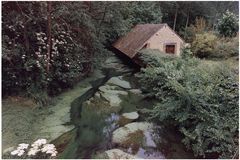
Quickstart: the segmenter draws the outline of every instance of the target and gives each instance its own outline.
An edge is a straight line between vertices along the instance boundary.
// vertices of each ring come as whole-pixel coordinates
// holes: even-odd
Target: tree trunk
[[[47,40],[48,38],[47,47],[47,63],[46,72],[49,73],[50,58],[51,52],[52,41],[51,40],[51,15],[52,7],[52,3],[53,2],[49,1],[47,3]]]
[[[105,19],[106,14],[107,10],[107,6],[106,5],[104,11],[103,16],[99,23],[99,29],[97,35],[99,36],[101,30],[101,26],[103,22]]]
[[[185,27],[184,36],[184,40],[186,37],[186,31],[188,26],[189,20],[189,16],[190,12],[189,14],[190,11],[188,11],[186,23]]]
[[[176,5],[176,8],[174,20],[173,30],[175,31],[176,28],[176,24],[178,12],[178,7]]]

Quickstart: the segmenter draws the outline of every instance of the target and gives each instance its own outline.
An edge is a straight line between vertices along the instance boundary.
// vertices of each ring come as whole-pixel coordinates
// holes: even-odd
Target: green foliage
[[[141,70],[141,72],[138,76],[140,79],[141,86],[144,91],[148,91],[148,95],[154,97],[158,100],[158,104],[152,109],[146,109],[145,111],[148,115],[150,120],[158,122],[162,122],[167,125],[173,125],[179,128],[184,137],[182,141],[188,148],[193,150],[196,156],[207,156],[211,154],[216,154],[224,158],[231,158],[235,152],[238,146],[238,83],[236,82],[235,75],[225,66],[220,65],[212,66],[203,63],[199,60],[195,58],[166,58],[155,58],[154,66],[150,65],[146,68]]]
[[[126,33],[137,23],[159,23],[161,20],[161,10],[157,7],[157,3],[135,2],[51,2],[52,9],[51,14],[51,22],[50,27],[47,17],[49,13],[47,10],[49,3],[45,2],[6,2],[3,6],[3,54],[2,58],[3,62],[3,94],[18,94],[20,91],[33,88],[40,92],[43,90],[49,94],[54,95],[67,88],[72,87],[75,83],[83,78],[91,71],[94,66],[99,68],[104,61],[111,53],[108,49],[117,38]],[[51,43],[49,44],[49,29],[51,29]],[[50,45],[50,57],[47,49]]]
[[[190,47],[184,47],[186,48],[182,49],[181,53],[181,57],[184,59],[192,58],[193,56],[193,54]]]
[[[193,42],[191,47],[194,54],[196,56],[200,58],[205,58],[210,56],[210,55],[214,53],[214,48],[216,44],[217,41],[217,37],[213,34],[209,32],[201,34],[197,34],[195,40]]]
[[[226,38],[219,39],[214,47],[214,54],[210,55],[210,58],[227,58],[235,56],[238,56],[239,52],[239,41],[238,37],[234,37],[236,38],[232,38],[224,39]]]
[[[153,23],[161,23],[162,15],[160,7],[157,4],[157,2],[132,2],[131,11],[131,16],[130,14],[131,22],[134,25],[138,24]]]
[[[222,18],[218,20],[218,23],[217,28],[220,34],[221,35],[225,37],[231,37],[236,36],[236,34],[238,31],[239,25],[239,21],[237,15],[234,15],[236,14],[229,12],[227,9],[226,13],[223,14]]]

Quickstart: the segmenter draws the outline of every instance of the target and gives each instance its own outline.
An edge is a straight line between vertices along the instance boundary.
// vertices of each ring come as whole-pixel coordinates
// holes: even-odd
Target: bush
[[[192,44],[192,50],[195,56],[199,57],[200,58],[206,58],[213,54],[214,52],[214,48],[217,42],[217,37],[213,34],[209,32],[201,34],[197,34],[195,39]]]
[[[91,71],[92,60],[91,55],[93,52],[91,46],[88,46],[91,40],[91,35],[86,31],[79,31],[77,32],[73,29],[65,26],[66,24],[60,24],[54,16],[66,14],[68,13],[57,13],[57,8],[61,8],[62,4],[54,5],[55,10],[52,14],[52,27],[50,53],[49,57],[47,49],[48,48],[47,23],[47,19],[45,19],[47,13],[46,8],[46,2],[28,2],[18,3],[12,2],[10,3],[6,3],[3,9],[3,54],[2,58],[3,66],[3,95],[14,94],[19,94],[20,91],[29,90],[35,90],[34,93],[36,93],[44,91],[51,95],[59,93],[64,89],[73,86],[74,82],[75,82]],[[17,5],[17,8],[24,8],[27,16],[32,17],[25,24],[25,16],[12,9],[9,13],[7,8],[12,6]],[[77,35],[81,33],[81,37]]]
[[[230,12],[227,9],[226,13],[224,13],[222,18],[218,20],[218,23],[217,28],[220,34],[221,35],[225,37],[231,37],[236,36],[236,34],[238,31],[239,26],[239,22],[238,18],[235,14]]]
[[[239,52],[239,42],[238,37],[234,37],[236,38],[224,39],[226,38],[220,39],[218,40],[214,48],[214,54],[210,55],[211,58],[227,58],[235,56],[238,56]]]
[[[238,144],[238,84],[234,74],[224,66],[218,65],[212,67],[201,63],[201,61],[195,58],[176,58],[172,59],[167,57],[163,58],[151,57],[155,60],[154,66],[152,65],[142,70],[138,76],[140,79],[140,83],[143,90],[149,92],[148,96],[153,96],[158,100],[158,104],[152,109],[145,109],[145,111],[148,115],[150,120],[167,125],[173,125],[179,128],[184,137],[182,141],[188,148],[193,150],[196,156],[207,156],[211,154],[216,154],[224,158],[231,158],[237,150]]]

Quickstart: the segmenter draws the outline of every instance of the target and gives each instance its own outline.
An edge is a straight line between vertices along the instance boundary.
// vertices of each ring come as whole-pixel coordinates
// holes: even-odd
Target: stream
[[[194,158],[192,152],[187,151],[185,147],[181,142],[181,137],[179,133],[171,127],[167,128],[147,122],[144,114],[142,114],[141,109],[146,108],[150,108],[154,105],[154,101],[145,97],[138,88],[137,82],[133,72],[127,73],[117,72],[113,70],[107,70],[104,77],[91,82],[92,87],[79,97],[74,100],[71,104],[71,124],[74,124],[75,128],[70,131],[65,133],[53,141],[56,146],[59,153],[58,158],[65,159],[88,158],[105,159],[109,158],[122,159],[130,158],[153,159],[178,158]],[[125,113],[138,115],[133,119],[128,119],[122,115]]]

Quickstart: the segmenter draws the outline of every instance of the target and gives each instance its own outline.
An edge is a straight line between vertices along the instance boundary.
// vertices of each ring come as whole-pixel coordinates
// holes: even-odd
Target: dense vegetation
[[[64,89],[72,86],[86,75],[93,70],[93,66],[100,66],[101,62],[109,55],[110,51],[107,49],[116,38],[125,33],[134,25],[140,23],[161,23],[161,11],[158,12],[154,11],[156,7],[155,3],[135,2],[130,3],[112,2],[3,2],[3,53],[2,57],[3,63],[3,95],[14,94],[18,94],[23,91],[28,95],[36,99],[47,97],[47,93],[53,95],[60,92]]]
[[[158,100],[158,104],[152,109],[146,109],[145,112],[149,115],[149,119],[159,123],[163,121],[165,125],[176,126],[181,132],[184,135],[183,142],[189,149],[192,149],[197,156],[207,156],[215,154],[219,155],[225,158],[231,158],[237,152],[238,140],[238,85],[235,74],[229,69],[228,69],[226,64],[221,64],[214,66],[212,66],[205,64],[198,59],[191,57],[192,54],[190,50],[185,50],[183,58],[178,58],[170,56],[164,56],[160,57],[155,55],[154,52],[148,51],[143,51],[143,59],[149,63],[148,67],[142,70],[139,76],[142,88],[150,97],[154,97]]]
[[[19,94],[19,92],[24,91],[24,95],[30,96],[36,99],[49,95],[54,95],[66,88],[71,87],[77,82],[93,70],[94,66],[101,66],[102,61],[111,53],[108,49],[117,38],[131,29],[134,25],[144,23],[161,23],[162,19],[177,31],[184,34],[184,38],[188,37],[189,31],[188,27],[195,23],[196,17],[202,17],[207,20],[210,26],[215,26],[217,18],[228,9],[233,13],[237,13],[236,3],[232,2],[220,2],[217,8],[215,2],[198,2],[194,3],[184,2],[2,2],[3,16],[3,23],[2,27],[3,33],[3,37],[2,41],[3,47],[3,53],[2,57],[3,67],[3,95],[15,94]],[[206,8],[213,8],[213,5],[217,14],[206,12]],[[186,18],[187,23],[180,21]]]
[[[10,95],[16,95],[29,96],[42,103],[47,103],[49,95],[55,95],[70,87],[88,75],[95,69],[101,67],[103,61],[111,54],[111,44],[118,38],[126,33],[136,24],[153,23],[166,23],[184,38],[186,42],[190,44],[190,49],[184,50],[181,58],[169,56],[154,56],[153,51],[143,51],[143,59],[149,64],[139,74],[142,90],[146,92],[148,96],[154,97],[159,103],[152,109],[145,110],[150,120],[155,122],[177,127],[184,137],[183,142],[188,148],[193,150],[196,156],[205,157],[216,155],[225,158],[235,158],[238,151],[238,85],[234,71],[228,68],[227,64],[209,65],[201,59],[216,59],[221,60],[238,56],[239,52],[238,25],[238,2],[231,1],[227,2],[182,2],[178,1],[164,2],[95,2],[91,1],[83,2],[13,2],[2,2],[2,90],[3,96]],[[91,129],[99,131],[103,122],[99,121],[99,125],[94,124],[83,132],[82,143],[97,143],[101,140],[97,131],[93,133]],[[94,115],[86,115],[82,125],[92,117],[99,118]],[[84,138],[90,134],[95,138],[96,142]],[[150,54],[144,54],[146,52],[153,52]]]

